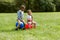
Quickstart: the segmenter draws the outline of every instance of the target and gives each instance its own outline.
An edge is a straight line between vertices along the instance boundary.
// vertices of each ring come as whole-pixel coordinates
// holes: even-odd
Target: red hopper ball
[[[28,24],[25,24],[25,29],[28,29],[29,28]]]
[[[25,27],[25,29],[31,29],[32,27],[32,25],[26,24]]]

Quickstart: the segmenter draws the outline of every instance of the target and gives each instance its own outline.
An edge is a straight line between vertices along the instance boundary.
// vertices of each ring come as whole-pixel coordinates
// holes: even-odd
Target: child
[[[18,30],[20,26],[21,22],[25,23],[23,19],[23,18],[25,7],[24,5],[21,5],[20,10],[17,11],[17,17],[18,15],[17,19],[18,25],[16,28],[16,30]]]
[[[32,11],[30,10],[28,10],[27,13],[28,14],[27,17],[27,23],[31,25],[32,25],[32,27],[36,28],[36,22],[33,21]]]

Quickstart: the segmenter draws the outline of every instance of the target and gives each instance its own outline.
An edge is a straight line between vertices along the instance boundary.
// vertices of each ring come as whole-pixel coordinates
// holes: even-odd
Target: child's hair
[[[30,9],[26,11],[28,12],[33,12],[30,10]]]
[[[30,14],[33,12],[29,9],[28,11],[27,9],[27,13]]]
[[[30,9],[26,11],[29,13],[29,11],[33,20],[32,11]]]
[[[20,8],[21,10],[21,8],[25,8],[25,5],[21,5]]]

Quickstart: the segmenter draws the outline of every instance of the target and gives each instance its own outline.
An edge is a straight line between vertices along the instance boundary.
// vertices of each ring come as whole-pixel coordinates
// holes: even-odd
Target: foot
[[[19,30],[17,28],[14,30]]]

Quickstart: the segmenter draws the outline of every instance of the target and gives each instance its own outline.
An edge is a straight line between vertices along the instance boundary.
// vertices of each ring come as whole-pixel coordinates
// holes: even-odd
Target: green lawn
[[[34,19],[37,23],[37,28],[36,29],[22,30],[15,31],[14,28],[15,30],[15,25],[17,17],[17,14],[15,13],[8,13],[10,14],[6,13],[1,13],[0,16],[0,40],[60,40],[60,12],[53,12],[49,13],[51,12],[43,13],[39,13],[35,12],[37,13],[33,13]],[[24,18],[26,21],[26,15],[25,13],[25,18]]]

